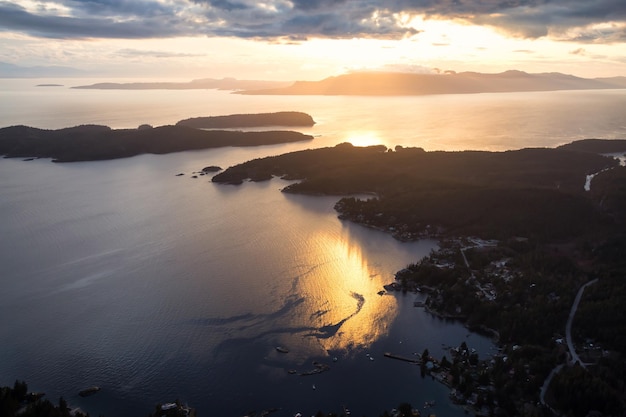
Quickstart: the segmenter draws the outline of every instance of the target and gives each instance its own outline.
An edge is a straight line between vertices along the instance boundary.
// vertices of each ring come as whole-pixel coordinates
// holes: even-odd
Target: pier
[[[394,354],[385,351],[384,355],[385,357],[403,361],[415,364],[421,364],[421,359],[417,358],[413,358]]]

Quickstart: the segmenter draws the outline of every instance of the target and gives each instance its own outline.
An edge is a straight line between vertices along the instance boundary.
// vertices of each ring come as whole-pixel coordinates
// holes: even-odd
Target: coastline
[[[383,227],[379,227],[361,223],[356,223],[354,224],[359,224],[363,226],[388,233],[390,232]],[[404,241],[412,241],[410,240],[404,240],[398,237],[394,236],[397,240]],[[437,314],[435,311],[433,314]],[[315,194],[310,194],[313,195],[317,195]],[[322,194],[325,195],[327,194]],[[443,313],[438,313],[441,314]]]

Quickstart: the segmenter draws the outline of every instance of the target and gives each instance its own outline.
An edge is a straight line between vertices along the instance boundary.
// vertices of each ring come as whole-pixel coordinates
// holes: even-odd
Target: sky
[[[585,77],[626,76],[626,0],[289,0],[64,0],[48,1],[26,0],[0,0],[0,63],[22,66],[59,66],[79,69],[87,76],[182,79],[231,77],[253,80],[314,80],[355,71],[392,71],[413,72],[474,71],[492,73],[515,69],[533,73],[558,72]]]

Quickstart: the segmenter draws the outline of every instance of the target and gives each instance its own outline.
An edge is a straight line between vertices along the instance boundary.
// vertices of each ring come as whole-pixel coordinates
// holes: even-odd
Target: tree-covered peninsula
[[[258,146],[312,140],[312,136],[292,131],[271,131],[253,132],[217,130],[206,131],[186,126],[162,126],[154,128],[148,125],[143,125],[136,129],[112,129],[106,126],[92,125],[84,125],[75,127],[53,130],[47,130],[24,126],[13,126],[0,129],[0,154],[8,157],[37,158],[51,158],[56,162],[66,162],[104,160],[128,157],[146,153],[161,154],[191,150],[196,150],[228,146]]]
[[[626,167],[603,153],[626,153],[626,140],[587,140],[565,145],[556,149],[526,149],[503,152],[426,152],[420,149],[374,147],[358,148],[348,144],[255,160],[228,169],[212,178],[216,183],[237,184],[247,179],[258,181],[276,176],[297,181],[286,187],[285,192],[317,194],[370,194],[367,198],[344,197],[335,205],[340,218],[387,231],[399,239],[440,238],[440,249],[399,271],[391,288],[416,292],[423,301],[415,302],[437,316],[464,321],[469,328],[489,334],[497,341],[500,350],[488,360],[479,360],[465,348],[450,349],[450,358],[429,358],[433,366],[423,371],[450,387],[452,400],[480,415],[509,416],[617,416],[626,414],[626,319],[624,307],[626,300]]]
[[[277,176],[300,181],[285,187],[287,192],[317,194],[345,194],[366,193],[375,194],[376,198],[363,199],[343,198],[337,206],[341,217],[374,227],[390,230],[399,237],[408,239],[426,234],[475,235],[487,238],[506,238],[512,236],[539,237],[543,239],[569,238],[583,234],[601,234],[614,226],[616,213],[610,212],[616,207],[599,204],[596,191],[587,192],[584,188],[587,176],[619,165],[615,159],[593,153],[544,148],[497,152],[426,152],[419,148],[397,148],[390,151],[383,146],[359,148],[346,143],[335,147],[302,151],[250,161],[230,168],[212,178],[214,182],[236,184],[248,179],[258,181]]]

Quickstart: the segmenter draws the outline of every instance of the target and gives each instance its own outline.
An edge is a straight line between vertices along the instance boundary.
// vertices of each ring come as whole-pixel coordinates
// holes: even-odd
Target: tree
[[[26,383],[27,382],[16,380],[14,384],[13,391],[13,396],[19,401],[23,401],[26,397],[28,391],[28,387]]]
[[[401,403],[398,407],[398,411],[400,412],[401,416],[407,416],[405,417],[411,416],[412,412],[412,407],[410,403]]]
[[[444,355],[440,363],[440,365],[442,368],[446,368],[446,369],[450,368],[451,364],[445,355]]]
[[[65,399],[64,399],[62,395],[59,399],[59,406],[58,406],[61,413],[64,413],[69,410],[68,409],[67,403]]]

